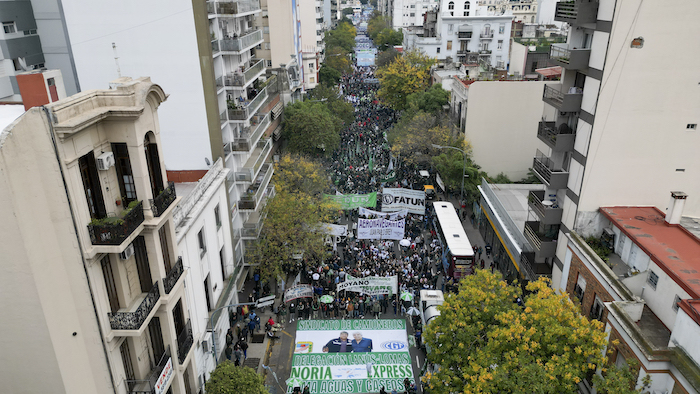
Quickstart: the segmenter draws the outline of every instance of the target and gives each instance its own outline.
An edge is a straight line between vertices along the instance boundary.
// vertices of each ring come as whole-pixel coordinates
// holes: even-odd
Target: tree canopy
[[[327,31],[324,36],[324,40],[326,44],[326,48],[328,49],[332,47],[340,47],[347,53],[352,52],[355,44],[355,40],[356,30],[352,24],[341,20],[334,29]]]
[[[449,104],[450,93],[442,88],[442,84],[433,84],[430,88],[425,91],[421,91],[410,94],[407,99],[409,106],[413,112],[421,111],[431,113],[436,113],[442,111],[442,106]]]
[[[377,57],[376,62],[377,67],[383,67],[394,61],[401,54],[397,50],[392,47],[390,47],[385,50],[379,53]]]
[[[264,387],[264,377],[256,373],[252,368],[236,366],[232,363],[227,361],[218,365],[215,370],[211,373],[209,380],[205,383],[205,389],[208,394],[233,394],[237,393],[260,394],[269,394],[268,390]]]
[[[434,116],[423,112],[418,112],[413,117],[403,116],[388,134],[389,141],[392,145],[392,152],[395,156],[399,156],[405,161],[412,164],[427,163],[436,152],[431,144],[442,145],[448,145],[450,142],[450,128],[438,124]]]
[[[475,274],[462,279],[458,294],[448,294],[443,305],[438,308],[442,313],[426,329],[425,340],[431,351],[428,357],[429,361],[440,366],[436,372],[427,374],[425,379],[432,393],[545,393],[577,393],[577,383],[606,362],[602,351],[607,341],[601,322],[584,317],[566,295],[557,295],[544,279],[527,284],[528,295],[523,297],[520,287],[511,285],[501,280],[500,274],[492,274],[486,270],[477,270]],[[524,300],[521,307],[516,301],[519,297]]]
[[[285,191],[292,194],[304,193],[318,198],[322,193],[327,192],[332,188],[325,168],[318,162],[303,156],[286,153],[282,155],[277,163],[275,163],[273,179],[277,191]]]
[[[294,152],[316,155],[324,155],[328,156],[339,146],[340,140],[339,132],[342,125],[342,120],[331,113],[325,104],[318,102],[303,101],[287,106],[284,111],[283,135],[289,142],[289,149]]]
[[[378,69],[376,74],[380,82],[380,88],[377,94],[383,103],[397,111],[403,110],[408,107],[408,96],[413,93],[425,91],[429,86],[430,68],[435,62],[435,60],[420,52],[416,51],[409,51],[398,57],[392,62],[385,66]]]

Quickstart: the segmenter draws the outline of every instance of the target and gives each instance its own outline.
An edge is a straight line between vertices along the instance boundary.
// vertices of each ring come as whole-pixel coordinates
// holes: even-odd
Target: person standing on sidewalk
[[[288,307],[288,310],[290,318],[289,323],[291,323],[296,320],[294,318],[296,312],[294,303],[290,303]]]
[[[247,359],[247,353],[248,345],[246,341],[240,340],[237,345],[242,351],[243,353],[244,359]]]

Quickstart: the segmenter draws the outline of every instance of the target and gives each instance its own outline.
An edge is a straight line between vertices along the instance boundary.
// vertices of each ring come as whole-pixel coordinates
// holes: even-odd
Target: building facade
[[[162,155],[161,132],[157,110],[167,95],[147,78],[134,80],[123,78],[112,82],[110,90],[84,92],[45,106],[31,108],[3,132],[0,145],[3,205],[0,214],[3,224],[3,260],[2,288],[11,290],[12,299],[22,302],[3,302],[4,321],[14,323],[3,325],[2,354],[11,355],[2,366],[2,380],[10,392],[123,393],[153,390],[158,383],[163,392],[186,393],[193,385],[194,373],[190,308],[184,292],[184,268],[176,246],[172,212],[177,203],[174,185],[167,181]],[[29,246],[29,239],[41,239],[41,247]],[[42,379],[36,379],[36,370],[42,370]]]
[[[488,11],[501,14],[509,12],[514,16],[514,22],[535,23],[536,21],[538,2],[537,0],[482,0],[477,3],[481,6],[487,6]]]

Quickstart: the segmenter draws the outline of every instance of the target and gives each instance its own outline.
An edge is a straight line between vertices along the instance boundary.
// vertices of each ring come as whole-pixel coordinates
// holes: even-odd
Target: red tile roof
[[[654,207],[601,207],[600,211],[606,217],[647,254],[651,257],[651,259],[694,299],[700,298],[700,240],[680,225],[670,225],[664,221],[665,213]]]

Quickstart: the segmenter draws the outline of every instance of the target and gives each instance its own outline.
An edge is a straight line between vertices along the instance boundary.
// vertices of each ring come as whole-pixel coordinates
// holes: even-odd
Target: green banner
[[[384,176],[381,177],[381,182],[392,182],[396,180],[396,174],[395,170],[391,170],[389,173]]]
[[[324,195],[324,197],[331,200],[340,205],[341,209],[346,210],[355,209],[361,207],[376,207],[376,192],[366,194],[359,194],[337,195]]]

